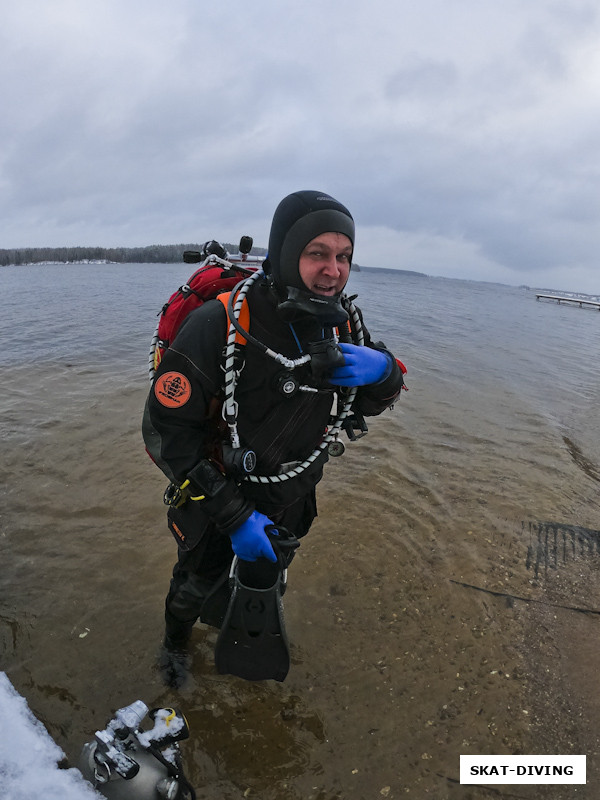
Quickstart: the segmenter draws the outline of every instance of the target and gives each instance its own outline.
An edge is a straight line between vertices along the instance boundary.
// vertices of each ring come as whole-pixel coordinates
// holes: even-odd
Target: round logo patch
[[[157,399],[162,405],[168,408],[177,408],[186,404],[191,396],[191,386],[189,381],[183,374],[176,372],[169,372],[162,375],[155,381],[154,392]]]

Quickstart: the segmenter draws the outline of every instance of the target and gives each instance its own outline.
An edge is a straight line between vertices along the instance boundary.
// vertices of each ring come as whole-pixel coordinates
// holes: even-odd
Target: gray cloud
[[[358,225],[360,259],[383,266],[409,266],[398,259],[420,259],[409,267],[451,276],[538,284],[551,277],[558,287],[600,292],[595,272],[600,243],[597,83],[600,76],[599,15],[593,3],[535,0],[490,5],[470,0],[457,5],[425,0],[418,7],[402,0],[342,0],[291,2],[283,8],[272,0],[226,0],[219,6],[176,0],[167,7],[155,0],[91,0],[83,5],[72,0],[25,0],[9,9],[0,34],[3,63],[0,100],[0,247],[74,244],[135,245],[254,234],[257,243],[266,243],[270,215],[281,197],[298,188],[318,187],[339,196],[352,210]]]

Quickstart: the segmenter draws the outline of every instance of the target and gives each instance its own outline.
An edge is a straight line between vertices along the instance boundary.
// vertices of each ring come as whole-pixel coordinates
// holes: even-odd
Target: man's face
[[[352,242],[346,235],[332,232],[322,234],[312,239],[302,252],[299,261],[299,274],[304,284],[311,293],[324,296],[334,296],[342,291],[348,279],[350,270],[352,253]]]

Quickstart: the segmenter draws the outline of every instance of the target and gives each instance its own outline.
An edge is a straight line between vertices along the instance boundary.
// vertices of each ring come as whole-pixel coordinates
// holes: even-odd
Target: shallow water
[[[215,633],[195,630],[195,684],[182,693],[164,690],[153,667],[162,630],[162,606],[176,549],[164,525],[163,478],[146,457],[138,428],[147,385],[147,351],[157,312],[170,292],[188,277],[187,265],[66,266],[0,269],[4,306],[0,327],[3,392],[0,399],[3,454],[0,463],[0,665],[72,760],[97,728],[103,727],[114,709],[139,698],[151,705],[178,705],[189,719],[193,738],[183,747],[189,776],[203,798],[259,798],[492,797],[488,789],[458,786],[459,753],[588,753],[588,773],[597,783],[598,703],[594,686],[600,605],[598,484],[600,480],[598,312],[536,300],[532,291],[488,284],[416,277],[369,269],[351,277],[372,335],[385,341],[407,365],[409,390],[391,412],[369,422],[370,435],[347,447],[345,457],[332,461],[319,491],[319,517],[293,565],[285,606],[294,663],[285,684],[250,684],[215,673],[211,660]],[[521,797],[594,797],[586,788],[518,787]]]

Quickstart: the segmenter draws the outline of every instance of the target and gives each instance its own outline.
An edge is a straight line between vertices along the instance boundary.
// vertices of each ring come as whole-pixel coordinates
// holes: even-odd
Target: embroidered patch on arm
[[[157,378],[154,388],[154,392],[157,399],[162,405],[168,408],[178,408],[186,404],[189,400],[191,396],[191,385],[189,381],[183,374],[176,372],[167,372]]]

